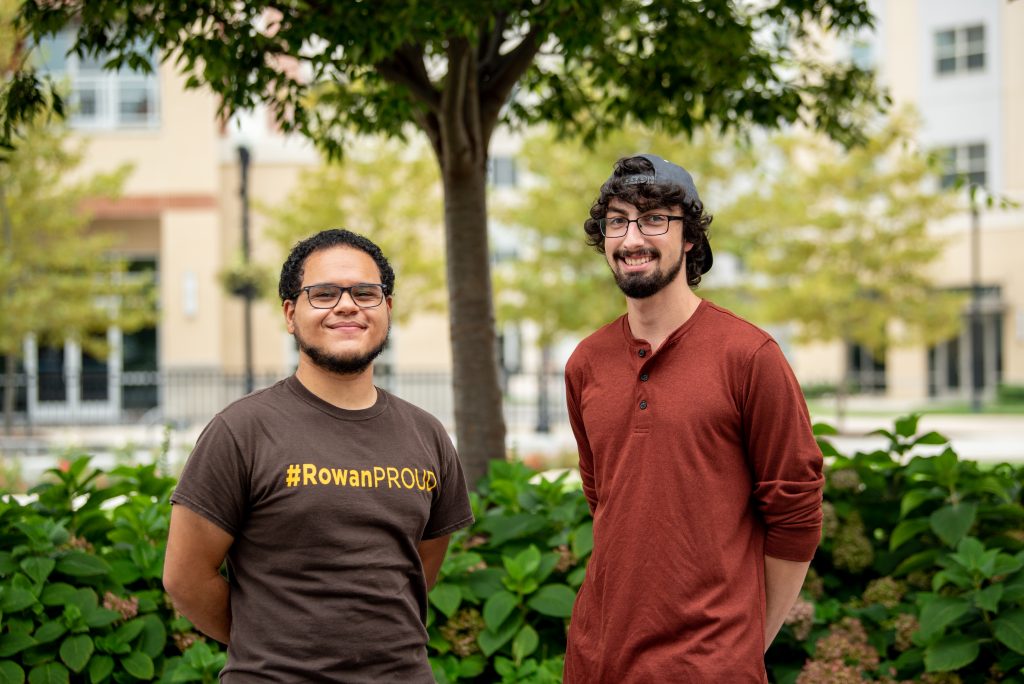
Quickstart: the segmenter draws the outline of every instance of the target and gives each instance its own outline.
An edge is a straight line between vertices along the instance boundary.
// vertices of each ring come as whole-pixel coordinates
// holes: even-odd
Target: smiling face
[[[604,243],[606,257],[619,287],[628,298],[641,299],[652,296],[676,280],[685,263],[685,253],[693,246],[689,243],[683,244],[683,222],[673,220],[665,234],[653,236],[642,235],[636,223],[630,223],[626,235],[617,238],[607,237]],[[653,207],[643,211],[617,198],[612,198],[605,213],[607,217],[623,217],[630,219],[653,214],[681,215],[681,207]]]
[[[391,296],[377,307],[364,309],[357,306],[347,291],[332,309],[319,309],[312,307],[305,292],[300,292],[296,300],[286,300],[283,305],[288,331],[294,335],[300,349],[300,363],[310,363],[329,372],[348,375],[363,373],[380,353],[386,344],[390,327]],[[381,283],[381,274],[372,256],[358,249],[347,247],[332,247],[312,252],[303,263],[302,287],[317,284],[329,284],[349,286],[359,283]]]

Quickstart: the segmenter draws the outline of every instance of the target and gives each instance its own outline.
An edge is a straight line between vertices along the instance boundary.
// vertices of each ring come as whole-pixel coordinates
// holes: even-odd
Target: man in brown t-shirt
[[[345,230],[327,230],[296,244],[283,266],[279,286],[285,320],[299,347],[299,364],[294,376],[234,402],[215,417],[201,435],[175,489],[163,581],[177,608],[206,634],[229,646],[222,681],[433,683],[426,651],[427,590],[435,581],[452,532],[473,522],[464,476],[451,441],[440,423],[427,413],[373,385],[373,362],[387,341],[395,277],[389,263],[374,242]],[[226,559],[228,581],[218,572]]]
[[[590,243],[603,253],[626,300],[627,313],[583,340],[569,359],[565,373],[570,420],[577,442],[584,490],[594,517],[594,550],[572,614],[565,665],[565,684],[766,683],[763,655],[797,596],[820,536],[822,464],[800,388],[776,343],[766,333],[729,312],[697,297],[692,290],[713,263],[706,215],[689,172],[653,154],[620,159],[584,224]]]

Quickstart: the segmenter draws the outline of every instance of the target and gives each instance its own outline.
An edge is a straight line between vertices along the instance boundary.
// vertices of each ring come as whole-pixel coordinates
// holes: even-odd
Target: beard
[[[628,298],[641,299],[652,296],[674,281],[681,271],[684,259],[684,252],[680,251],[679,260],[666,271],[657,270],[649,274],[633,273],[623,273],[614,268],[612,269],[616,282],[620,289]],[[642,252],[656,258],[660,256],[660,251],[653,249],[649,249]],[[628,254],[623,251],[618,251],[613,255],[617,258],[622,258]],[[631,255],[636,256],[637,252]]]
[[[326,371],[341,375],[358,375],[367,369],[375,358],[379,356],[387,344],[390,333],[390,322],[383,338],[380,343],[366,352],[346,355],[334,354],[322,348],[307,344],[296,330],[294,334],[299,350],[309,358],[313,364]]]

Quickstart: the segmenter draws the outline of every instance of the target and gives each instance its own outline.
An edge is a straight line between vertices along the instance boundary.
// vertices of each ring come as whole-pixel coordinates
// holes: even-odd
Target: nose
[[[644,237],[639,228],[639,223],[634,220],[628,224],[626,234],[621,238],[623,247],[629,247],[642,245],[644,241]]]
[[[342,291],[338,301],[334,307],[334,311],[347,312],[353,312],[358,310],[359,308],[356,304],[350,290],[348,289]]]

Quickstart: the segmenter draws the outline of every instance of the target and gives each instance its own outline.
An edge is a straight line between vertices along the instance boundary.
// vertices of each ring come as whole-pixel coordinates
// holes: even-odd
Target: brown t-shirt
[[[434,682],[425,652],[427,591],[417,545],[422,540],[440,537],[473,522],[464,476],[453,446],[441,424],[428,413],[378,388],[376,404],[365,410],[342,410],[314,396],[293,376],[229,405],[207,425],[188,461],[171,500],[205,517],[235,537],[228,554],[232,622],[227,663],[221,675],[223,681]]]
[[[565,665],[565,684],[645,684],[649,682],[766,683],[763,661],[765,608],[764,555],[795,561],[811,560],[820,537],[822,457],[814,439],[801,390],[777,344],[767,334],[725,310],[704,300],[690,319],[668,337],[658,349],[632,335],[626,316],[604,327],[580,343],[566,366],[567,399],[572,427],[578,443],[583,487],[594,516],[594,550],[572,614]]]

